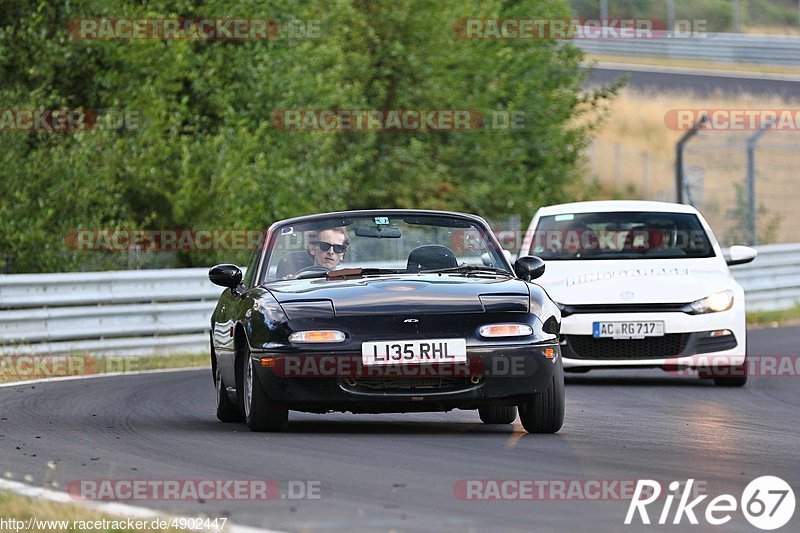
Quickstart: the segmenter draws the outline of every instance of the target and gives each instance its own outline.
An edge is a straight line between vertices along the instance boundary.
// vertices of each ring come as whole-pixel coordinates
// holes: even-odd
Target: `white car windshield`
[[[688,213],[642,212],[596,212],[543,216],[539,219],[533,236],[530,253],[547,260],[653,259],[692,258],[713,257],[714,251],[707,234],[696,215]]]

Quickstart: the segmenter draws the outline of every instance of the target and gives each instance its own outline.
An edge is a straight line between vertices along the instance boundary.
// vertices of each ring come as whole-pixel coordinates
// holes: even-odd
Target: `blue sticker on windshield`
[[[289,235],[293,234],[293,227],[285,227],[281,229],[281,234],[284,235]]]
[[[573,214],[562,214],[560,215],[556,215],[555,217],[555,221],[564,221],[571,220],[575,219]]]
[[[376,217],[375,216],[374,221],[376,225],[388,225],[389,223],[389,218],[387,217]]]

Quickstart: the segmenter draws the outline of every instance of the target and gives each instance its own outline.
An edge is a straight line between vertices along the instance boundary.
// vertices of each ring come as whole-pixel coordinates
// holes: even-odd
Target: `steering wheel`
[[[316,265],[305,267],[299,270],[295,273],[295,277],[296,277],[303,273],[319,272],[320,273],[329,271],[327,268]]]

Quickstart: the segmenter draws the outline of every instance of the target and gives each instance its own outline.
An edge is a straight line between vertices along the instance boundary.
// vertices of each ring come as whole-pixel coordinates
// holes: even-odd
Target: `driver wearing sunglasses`
[[[314,265],[318,266],[331,270],[335,269],[343,259],[349,243],[349,240],[343,227],[333,228],[334,229],[323,230],[310,235],[308,243],[308,252],[314,259]]]

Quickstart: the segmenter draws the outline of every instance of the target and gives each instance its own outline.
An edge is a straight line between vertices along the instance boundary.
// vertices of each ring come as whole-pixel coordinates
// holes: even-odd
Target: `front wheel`
[[[724,374],[721,372],[714,376],[714,382],[716,386],[729,387],[742,387],[747,383],[748,377],[748,369],[746,361],[745,364],[741,365],[731,366],[724,371]]]
[[[216,389],[216,415],[219,420],[223,422],[243,422],[243,417],[241,412],[235,403],[231,401],[227,392],[218,363],[217,363],[215,375]]]
[[[527,396],[519,405],[519,413],[521,422],[525,430],[531,433],[555,433],[559,431],[563,424],[565,408],[565,397],[564,374],[563,368],[559,362],[558,367],[554,373],[549,388],[544,392]]]
[[[711,368],[702,368],[698,369],[698,376],[703,379],[712,378],[716,386],[727,387],[742,387],[748,382],[748,366],[746,356],[745,361],[742,365],[722,366],[722,365]]]
[[[286,430],[288,424],[288,409],[280,405],[269,398],[255,375],[254,363],[250,353],[246,352],[243,367],[243,395],[242,400],[245,422],[252,431],[259,432],[274,432]]]
[[[491,406],[480,407],[478,410],[479,416],[482,422],[486,424],[509,424],[513,423],[517,415],[517,410],[516,406],[491,405]]]

